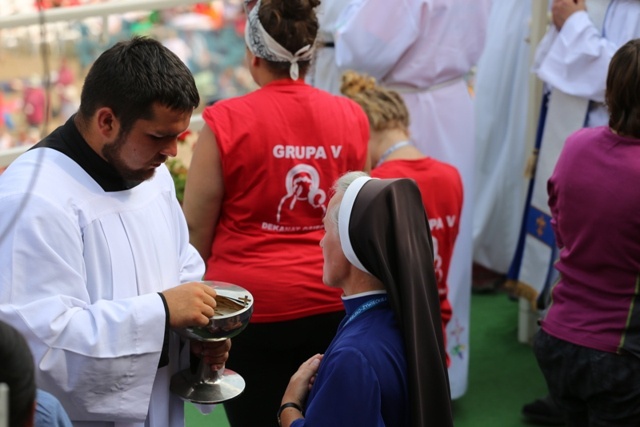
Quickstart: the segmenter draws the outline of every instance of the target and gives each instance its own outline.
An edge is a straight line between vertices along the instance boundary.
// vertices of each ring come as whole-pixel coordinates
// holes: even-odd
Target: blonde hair
[[[381,131],[393,129],[400,129],[408,131],[409,125],[409,112],[401,96],[396,92],[377,85],[376,80],[372,77],[349,70],[342,75],[341,91],[344,95],[353,100],[360,105],[368,117],[370,126],[373,131]]]

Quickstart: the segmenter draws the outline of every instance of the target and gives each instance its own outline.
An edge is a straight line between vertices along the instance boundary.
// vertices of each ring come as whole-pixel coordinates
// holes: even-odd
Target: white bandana
[[[313,53],[313,45],[306,45],[293,54],[283,47],[266,32],[259,19],[258,14],[261,3],[259,0],[248,14],[245,30],[245,42],[254,56],[273,62],[290,62],[291,64],[289,72],[291,79],[296,80],[299,78],[299,70],[298,61],[306,61],[311,60]]]

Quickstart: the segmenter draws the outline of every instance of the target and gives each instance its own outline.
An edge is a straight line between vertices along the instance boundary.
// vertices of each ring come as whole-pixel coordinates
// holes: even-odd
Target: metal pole
[[[0,383],[0,427],[9,427],[9,390],[8,385],[4,383]]]
[[[85,18],[125,13],[135,11],[144,11],[158,10],[190,5],[198,3],[202,3],[202,0],[123,0],[119,1],[113,1],[68,7],[52,8],[43,11],[44,19],[46,23],[74,20],[80,20]],[[0,29],[32,25],[36,25],[40,23],[39,12],[36,11],[6,16],[0,16]]]

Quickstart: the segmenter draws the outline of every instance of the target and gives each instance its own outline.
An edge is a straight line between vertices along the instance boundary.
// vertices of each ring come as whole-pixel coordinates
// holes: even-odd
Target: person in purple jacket
[[[326,234],[320,243],[324,257],[323,280],[326,285],[342,289],[346,314],[331,344],[323,355],[315,355],[302,365],[293,376],[283,396],[277,419],[281,427],[327,427],[380,426],[393,427],[452,426],[450,391],[443,342],[438,291],[434,268],[431,235],[420,192],[414,180],[406,179],[375,179],[362,172],[349,172],[338,180],[324,220]]]
[[[552,301],[534,341],[535,356],[547,382],[551,396],[562,409],[568,426],[640,426],[640,420],[640,260],[640,38],[624,44],[613,56],[607,76],[605,100],[610,113],[609,126],[582,129],[571,135],[567,140],[548,184],[549,204],[552,216],[551,221],[560,250],[560,259],[555,265],[561,276],[552,291]]]

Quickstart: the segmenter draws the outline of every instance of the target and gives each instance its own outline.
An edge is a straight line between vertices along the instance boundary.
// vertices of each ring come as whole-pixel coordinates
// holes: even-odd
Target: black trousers
[[[231,427],[277,427],[276,413],[289,380],[303,362],[317,353],[324,353],[336,333],[339,324],[345,313],[341,311],[283,322],[269,323],[250,323],[242,333],[232,339],[232,345],[226,366],[240,374],[245,380],[246,384],[245,391],[238,397],[223,404]]]
[[[618,354],[601,351],[574,344],[554,337],[539,329],[535,337],[534,352],[548,385],[551,396],[565,414],[566,425],[570,427],[640,427],[640,358],[630,354]]]

